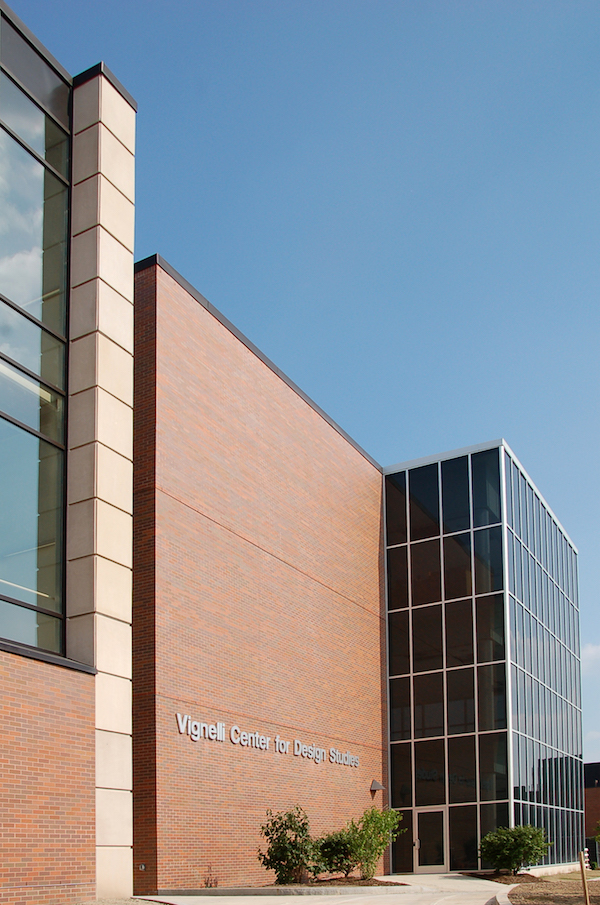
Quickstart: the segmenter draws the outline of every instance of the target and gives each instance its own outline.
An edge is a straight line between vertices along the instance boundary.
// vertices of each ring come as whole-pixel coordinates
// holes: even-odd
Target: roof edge
[[[136,101],[103,61],[100,62],[79,74],[73,77],[73,87],[76,88],[84,84],[99,75],[103,75],[131,106],[136,113],[138,106]]]
[[[73,80],[70,74],[47,49],[41,42],[25,24],[13,11],[6,3],[5,0],[0,0],[0,10],[5,17],[21,32],[23,36],[60,76],[71,86]]]
[[[339,425],[316,403],[305,393],[254,344],[190,283],[164,259],[160,255],[156,254],[134,263],[134,274],[155,266],[160,268],[173,279],[214,317],[288,386],[372,465],[381,473],[382,466],[371,456]]]

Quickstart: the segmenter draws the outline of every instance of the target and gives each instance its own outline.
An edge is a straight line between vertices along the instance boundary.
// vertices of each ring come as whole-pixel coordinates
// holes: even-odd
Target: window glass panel
[[[439,736],[444,734],[443,673],[433,673],[414,677],[414,706],[415,734],[416,738],[424,737]]]
[[[509,821],[508,802],[504,803],[490,804],[484,804],[480,806],[480,818],[481,836],[482,840],[488,833],[494,832],[498,827],[509,827]],[[488,862],[482,861],[482,869],[491,869],[492,865]],[[520,811],[515,824],[520,825]]]
[[[391,746],[391,799],[393,808],[410,807],[412,803],[411,743],[399,743]]]
[[[442,648],[442,618],[441,605],[412,611],[413,639],[413,672],[420,672],[438,669],[443,667]]]
[[[458,738],[449,738],[448,743],[449,803],[469,802],[477,800],[477,791],[475,761],[475,736],[467,736]]]
[[[447,603],[445,608],[446,624],[446,663],[448,667],[468,665],[474,662],[473,647],[472,605],[470,600]]]
[[[0,353],[40,376],[43,381],[64,390],[64,344],[20,314],[0,299]]]
[[[479,731],[486,731],[506,728],[506,680],[505,665],[501,663],[478,667],[478,705]]]
[[[0,599],[0,636],[6,640],[58,653],[62,652],[62,620],[47,614],[4,601]]]
[[[475,532],[474,539],[475,567],[475,589],[478,594],[502,590],[503,584],[502,555],[502,542],[501,527],[497,527]]]
[[[63,397],[50,390],[12,366],[0,359],[0,410],[37,431],[58,442],[63,442]]]
[[[413,853],[414,849],[413,844],[412,811],[402,811],[401,831],[392,845],[392,869],[394,873],[410,873],[414,871],[413,858]]]
[[[444,552],[444,565],[445,599],[450,599],[464,597],[470,595],[472,591],[471,562],[471,551],[470,534],[466,533],[443,538]]]
[[[406,510],[406,472],[401,472],[396,474],[387,476],[385,480],[386,496],[386,519],[387,545],[393,545],[407,542]]]
[[[474,805],[466,807],[455,807],[449,809],[450,871],[476,870],[478,865],[477,813],[477,807]]]
[[[408,578],[407,555],[407,546],[391,548],[387,552],[387,563],[388,569],[387,573],[388,583],[388,609],[392,610],[404,608],[408,606]]]
[[[62,610],[62,466],[63,458],[60,450],[0,418],[0,513],[10,513],[11,517],[0,519],[0,594],[57,612]]]
[[[512,479],[511,460],[507,454],[505,454],[505,466],[506,488],[507,512],[507,522],[510,527],[514,527],[513,511]]]
[[[52,119],[44,114],[4,73],[0,73],[0,118],[23,140],[67,179],[68,173],[68,136]]]
[[[441,600],[440,540],[434,540],[418,544],[411,545],[411,579],[412,601],[413,607]]]
[[[477,598],[476,603],[477,633],[477,654],[479,662],[484,662],[504,659],[504,600],[502,594],[487,597]]]
[[[480,764],[480,800],[502,800],[508,798],[507,757],[507,738],[506,733],[499,733],[479,736]]]
[[[441,739],[416,742],[414,746],[415,752],[415,788],[416,806],[436,805],[445,803],[445,775],[444,752],[444,741]]]
[[[396,675],[403,675],[410,672],[409,652],[408,611],[390,613],[388,617],[389,629],[389,672],[391,676]]]
[[[438,468],[437,463],[410,470],[409,475],[410,509],[410,535],[413,540],[431,537],[439,534],[439,505]]]
[[[425,811],[417,814],[418,828],[418,833],[420,844],[418,851],[418,857],[419,867],[432,866],[443,866],[445,862],[444,827],[444,815],[442,811]]]
[[[64,335],[66,274],[67,228],[67,188],[5,132],[0,128],[0,209],[11,224],[11,230],[0,231],[0,293],[54,330]]]
[[[444,533],[451,533],[468,529],[470,524],[469,486],[468,473],[468,457],[464,457],[443,461],[441,465],[442,477],[442,504]]]
[[[410,680],[407,676],[406,678],[399,678],[390,680],[390,732],[392,741],[398,741],[411,738],[411,714],[410,691]]]
[[[500,483],[498,449],[492,449],[472,455],[472,469],[474,520],[474,527],[489,525],[499,522],[501,518],[500,499]]]
[[[3,16],[0,33],[0,57],[3,63],[19,80],[33,96],[45,106],[67,129],[69,126],[69,87],[60,77],[23,38]]]
[[[475,728],[474,675],[474,669],[469,669],[447,671],[448,721],[448,735],[473,732]]]

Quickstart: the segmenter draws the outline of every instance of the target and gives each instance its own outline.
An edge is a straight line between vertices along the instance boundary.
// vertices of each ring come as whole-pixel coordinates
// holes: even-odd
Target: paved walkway
[[[355,887],[351,893],[347,887],[338,887],[336,891],[329,889],[326,894],[311,888],[309,905],[332,905],[331,895],[335,895],[335,905],[489,905],[504,905],[508,904],[507,894],[511,887],[486,880],[453,874],[405,874],[392,878],[408,885],[401,887],[374,887],[368,890],[364,887]],[[137,897],[144,900],[169,905],[268,905],[289,905],[289,896],[306,894],[305,890],[288,888],[285,893],[269,890],[269,895],[252,890],[236,890],[236,894],[227,894],[225,889],[216,894],[159,896]]]

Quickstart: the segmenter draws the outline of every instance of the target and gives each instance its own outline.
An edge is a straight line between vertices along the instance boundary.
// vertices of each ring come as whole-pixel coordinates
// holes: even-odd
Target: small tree
[[[481,841],[480,851],[482,859],[489,862],[497,872],[503,869],[510,870],[514,875],[522,866],[535,864],[546,855],[550,844],[547,840],[545,830],[532,826],[526,825],[512,828],[502,827],[493,832],[486,835]]]
[[[399,824],[402,819],[402,815],[396,811],[388,810],[381,811],[375,806],[366,810],[357,821],[351,820],[348,826],[348,830],[357,860],[360,865],[362,879],[370,879],[374,876],[377,864],[386,848],[403,830],[399,829]]]
[[[261,835],[268,841],[266,854],[259,850],[258,859],[265,868],[275,872],[277,885],[301,881],[303,872],[309,869],[313,853],[313,842],[310,836],[309,820],[305,812],[298,805],[290,811],[273,814],[269,808],[266,813],[269,819],[260,827]]]
[[[360,857],[357,852],[356,839],[356,834],[347,827],[327,835],[320,842],[320,853],[323,869],[329,873],[342,872],[347,877],[360,861]]]

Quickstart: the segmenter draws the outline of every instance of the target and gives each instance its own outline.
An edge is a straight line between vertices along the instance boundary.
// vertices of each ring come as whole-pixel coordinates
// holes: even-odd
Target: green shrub
[[[395,811],[389,810],[380,811],[376,806],[366,810],[357,821],[351,820],[348,827],[357,862],[360,866],[362,879],[370,879],[374,876],[377,864],[387,846],[402,832],[406,832],[398,827],[403,815]]]
[[[261,864],[267,869],[275,871],[277,884],[286,884],[301,881],[303,872],[309,870],[314,852],[314,843],[310,836],[309,820],[305,812],[298,805],[289,811],[274,814],[270,809],[266,812],[269,819],[259,830],[267,843],[266,854],[259,850],[258,857]]]
[[[502,827],[493,832],[486,835],[481,841],[480,852],[483,860],[489,862],[496,871],[504,869],[509,870],[514,874],[523,866],[536,864],[546,855],[550,844],[547,840],[545,830],[532,826],[526,825],[512,828]]]
[[[356,834],[347,827],[331,833],[321,839],[319,844],[322,869],[330,873],[342,872],[347,877],[358,864],[361,858],[357,855]]]

